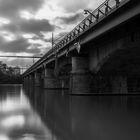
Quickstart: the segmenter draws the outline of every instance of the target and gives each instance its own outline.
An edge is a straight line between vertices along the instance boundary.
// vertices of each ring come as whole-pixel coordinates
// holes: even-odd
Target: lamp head
[[[84,10],[84,13],[85,15],[88,14],[88,10]]]

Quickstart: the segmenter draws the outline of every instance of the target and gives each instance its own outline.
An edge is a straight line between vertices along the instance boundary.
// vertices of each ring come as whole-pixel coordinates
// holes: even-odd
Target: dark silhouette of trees
[[[20,73],[15,73],[15,72],[13,67],[9,67],[5,64],[2,64],[1,62],[0,67],[0,84],[21,84],[22,83],[22,79]]]

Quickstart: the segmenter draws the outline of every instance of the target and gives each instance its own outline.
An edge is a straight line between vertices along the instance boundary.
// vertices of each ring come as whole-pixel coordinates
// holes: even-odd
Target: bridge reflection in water
[[[136,95],[99,95],[94,95],[96,94],[88,95],[69,95],[67,90],[46,90],[39,88],[28,88],[24,89],[20,86],[0,86],[0,138],[3,140],[26,140],[78,140],[119,140],[132,140],[140,139],[140,96]]]

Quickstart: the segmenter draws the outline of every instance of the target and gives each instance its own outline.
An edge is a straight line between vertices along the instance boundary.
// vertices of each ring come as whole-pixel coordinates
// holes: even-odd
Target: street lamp
[[[97,15],[95,15],[91,12],[89,10],[85,9],[84,12],[85,15],[90,14],[88,15],[92,15],[95,19],[96,18],[97,21],[99,17],[99,11]]]
[[[84,10],[84,14],[86,15],[89,14],[94,15],[88,10]]]

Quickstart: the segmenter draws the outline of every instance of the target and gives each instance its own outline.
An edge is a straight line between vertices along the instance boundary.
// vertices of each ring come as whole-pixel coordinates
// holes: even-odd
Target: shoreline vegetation
[[[19,76],[11,75],[1,74],[0,72],[0,84],[22,84],[22,78],[19,74]]]
[[[0,84],[22,84],[22,77],[20,73],[20,67],[16,66],[16,67],[7,66],[7,64],[6,64],[1,61],[0,62]]]

